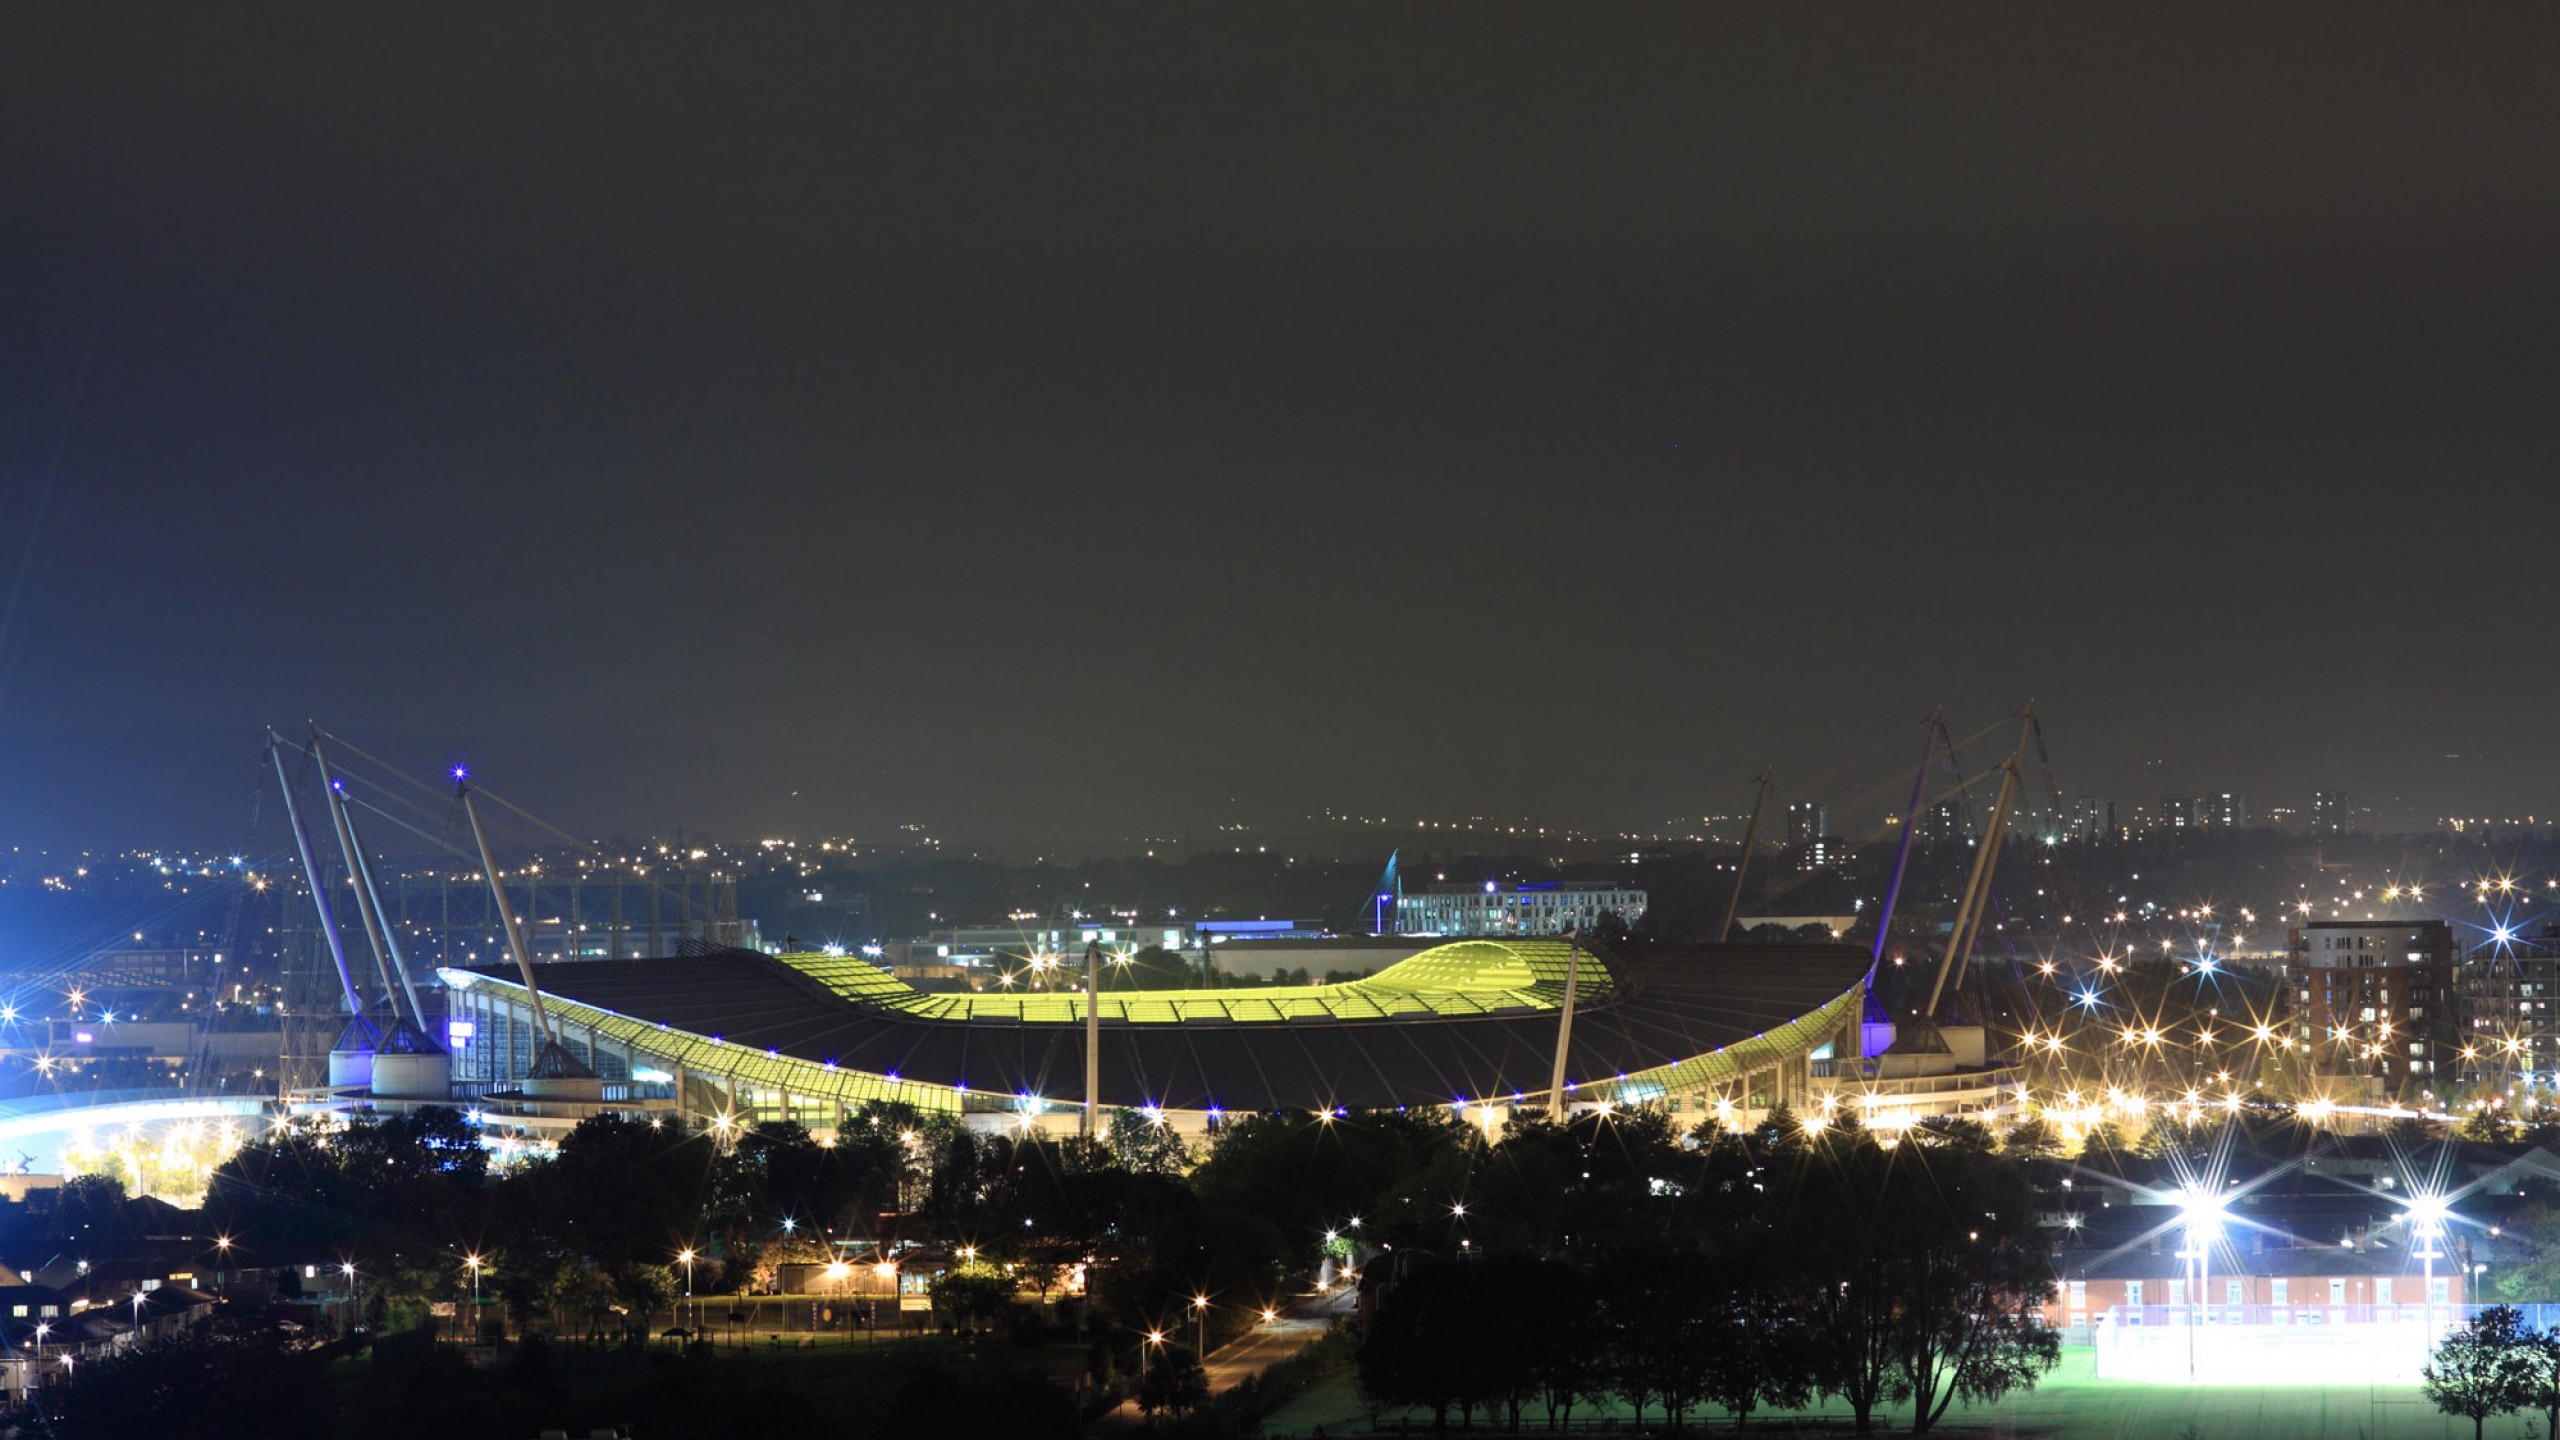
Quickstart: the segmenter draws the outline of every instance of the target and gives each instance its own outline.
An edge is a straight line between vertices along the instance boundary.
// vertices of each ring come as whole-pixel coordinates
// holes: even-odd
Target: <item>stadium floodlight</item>
[[[2443,1195],[2431,1192],[2418,1192],[2410,1195],[2404,1203],[2403,1218],[2415,1242],[2414,1257],[2421,1261],[2423,1268],[2425,1327],[2429,1344],[2433,1343],[2435,1332],[2435,1262],[2443,1256],[2438,1242],[2444,1237],[2450,1216],[2449,1203]]]
[[[2444,1236],[2450,1216],[2449,1206],[2443,1195],[2412,1194],[2404,1203],[2403,1217],[2414,1237],[2428,1242]]]
[[[2189,1186],[2181,1191],[2176,1202],[2180,1211],[2188,1248],[2194,1251],[2221,1240],[2227,1217],[2227,1207],[2221,1195],[2198,1186]]]
[[[2180,1190],[2176,1203],[2181,1213],[2186,1245],[2179,1253],[2187,1268],[2187,1301],[2185,1319],[2188,1336],[2188,1378],[2192,1382],[2196,1372],[2195,1329],[2205,1309],[2211,1247],[2222,1239],[2227,1218],[2226,1201],[2219,1192],[2192,1183]]]

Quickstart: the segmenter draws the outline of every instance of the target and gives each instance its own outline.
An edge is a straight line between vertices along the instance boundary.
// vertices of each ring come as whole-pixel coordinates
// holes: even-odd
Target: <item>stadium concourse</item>
[[[1140,1112],[1188,1134],[1204,1133],[1230,1112],[1445,1107],[1492,1128],[1516,1105],[1543,1105],[1566,1026],[1567,968],[1574,969],[1565,1074],[1571,1108],[1660,1103],[1685,1125],[1714,1115],[1748,1124],[1779,1104],[1806,1105],[1817,1066],[1857,1057],[1870,956],[1855,947],[1823,945],[1580,946],[1562,939],[1463,940],[1426,950],[1365,979],[1332,985],[1101,993],[1098,1109]],[[1071,1134],[1084,1098],[1085,1001],[1071,967],[1050,990],[947,994],[918,991],[858,957],[728,951],[696,956],[541,965],[532,972],[554,1037],[604,1082],[583,1097],[525,1080],[541,1047],[531,998],[516,971],[444,969],[458,1093],[479,1097],[487,1120],[540,1136],[602,1110],[669,1112],[715,1127],[790,1119],[824,1135],[868,1101],[898,1101],[987,1128],[1036,1126]]]

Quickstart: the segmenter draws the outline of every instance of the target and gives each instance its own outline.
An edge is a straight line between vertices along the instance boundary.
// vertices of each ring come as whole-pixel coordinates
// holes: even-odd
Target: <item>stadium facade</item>
[[[1561,1038],[1571,1107],[1659,1103],[1687,1124],[1715,1115],[1747,1123],[1780,1104],[1806,1105],[1817,1068],[1857,1056],[1870,956],[1853,946],[1607,946],[1527,938],[1467,940],[1433,947],[1359,981],[1331,985],[1101,993],[1098,1107],[1141,1111],[1196,1134],[1231,1112],[1446,1107],[1491,1126],[1516,1106],[1545,1103]],[[443,970],[457,1086],[538,1129],[604,1107],[669,1111],[710,1125],[794,1120],[824,1134],[868,1101],[898,1101],[986,1126],[1076,1125],[1085,1078],[1085,1002],[1072,971],[1056,971],[1058,989],[952,994],[920,992],[858,956],[732,953],[535,966],[534,979],[554,1035],[605,1082],[588,1105],[545,1105],[528,1077],[540,1047],[530,995],[517,974],[492,968]],[[1571,1025],[1564,1024],[1568,964],[1574,970]]]

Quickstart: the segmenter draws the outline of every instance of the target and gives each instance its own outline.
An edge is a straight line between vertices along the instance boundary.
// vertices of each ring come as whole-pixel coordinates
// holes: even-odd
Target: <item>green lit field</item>
[[[2189,1434],[2207,1440],[2469,1440],[2470,1422],[2438,1413],[2411,1386],[2226,1386],[2189,1388],[2102,1381],[2094,1377],[2092,1353],[2087,1347],[2069,1347],[2060,1365],[2032,1392],[1983,1409],[1952,1408],[1934,1434],[1968,1437],[2037,1437],[2041,1440],[2173,1440]],[[1366,1433],[1370,1424],[1347,1375],[1335,1378],[1270,1416],[1263,1429],[1266,1437],[1304,1437],[1320,1425],[1330,1438]],[[1801,1414],[1815,1424],[1790,1427],[1782,1417],[1756,1412],[1744,1434],[1783,1435],[1795,1431],[1847,1432],[1850,1421],[1846,1408],[1835,1403]],[[2541,1430],[2541,1417],[2518,1414],[2492,1420],[2485,1433],[2496,1440],[2513,1440]],[[1731,1419],[1713,1411],[1688,1417],[1690,1432],[1731,1433]],[[1576,1407],[1576,1429],[1608,1417],[1624,1434],[1626,1411]],[[1879,1433],[1907,1432],[1911,1412],[1907,1405],[1880,1417]],[[1543,1413],[1523,1414],[1524,1434],[1539,1427]],[[1430,1416],[1426,1411],[1413,1416],[1415,1431],[1428,1431]],[[1392,1431],[1397,1418],[1392,1412],[1380,1424]],[[1648,1412],[1648,1425],[1660,1426],[1660,1414]]]

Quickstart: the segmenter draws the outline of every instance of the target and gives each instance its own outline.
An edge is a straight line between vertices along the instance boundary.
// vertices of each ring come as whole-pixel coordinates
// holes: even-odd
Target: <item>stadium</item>
[[[1559,939],[1465,940],[1433,947],[1357,981],[1330,985],[1101,993],[1096,1108],[1140,1111],[1188,1133],[1206,1132],[1227,1112],[1444,1107],[1491,1127],[1517,1104],[1544,1104],[1562,1043],[1569,1106],[1658,1103],[1689,1124],[1715,1114],[1746,1123],[1782,1103],[1804,1105],[1818,1067],[1858,1056],[1870,955],[1847,945],[1592,946]],[[857,956],[729,951],[693,956],[535,965],[538,1002],[514,969],[443,969],[456,1090],[533,1132],[555,1128],[597,1108],[669,1111],[710,1126],[794,1120],[824,1135],[865,1103],[892,1100],[987,1127],[1076,1124],[1085,1089],[1086,1003],[1072,968],[1052,969],[1057,989],[955,994],[920,992]],[[604,1082],[581,1093],[543,1083],[536,1002],[562,1048]]]

